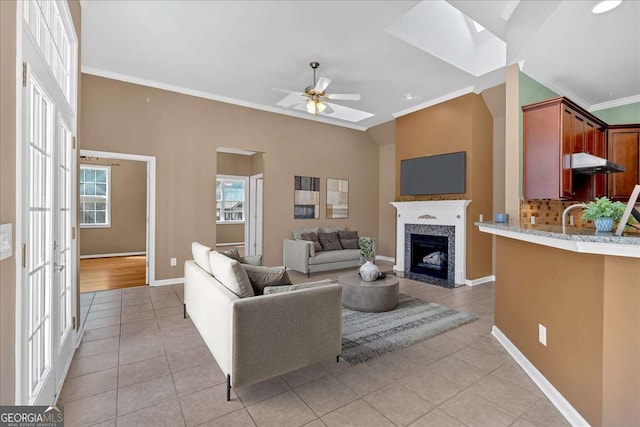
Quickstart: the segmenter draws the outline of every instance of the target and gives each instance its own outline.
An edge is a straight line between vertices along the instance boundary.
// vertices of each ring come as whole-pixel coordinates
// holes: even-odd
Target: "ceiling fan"
[[[361,99],[360,94],[329,94],[325,92],[332,80],[322,77],[316,80],[316,71],[320,64],[314,61],[309,64],[313,71],[313,84],[305,88],[303,92],[294,91],[286,89],[274,88],[274,90],[289,94],[275,104],[287,108],[293,108],[299,110],[306,111],[316,117],[320,114],[326,116],[354,122],[360,121],[373,116],[373,114],[328,102],[328,100],[342,100],[357,101]]]

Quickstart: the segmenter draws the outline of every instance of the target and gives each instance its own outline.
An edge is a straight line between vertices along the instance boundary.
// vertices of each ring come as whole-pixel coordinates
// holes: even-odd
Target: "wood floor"
[[[90,292],[131,287],[145,285],[145,269],[146,255],[130,256],[102,258],[80,259],[80,292]]]

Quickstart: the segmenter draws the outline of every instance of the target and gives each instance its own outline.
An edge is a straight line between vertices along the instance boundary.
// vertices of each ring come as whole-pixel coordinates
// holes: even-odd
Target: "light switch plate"
[[[12,224],[10,223],[0,225],[0,260],[3,260],[12,256]]]

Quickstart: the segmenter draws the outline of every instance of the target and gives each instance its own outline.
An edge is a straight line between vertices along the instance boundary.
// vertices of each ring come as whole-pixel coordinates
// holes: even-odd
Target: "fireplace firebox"
[[[450,288],[455,287],[455,226],[439,225],[406,224],[405,229],[404,275],[408,278],[436,285]]]
[[[410,271],[419,274],[427,275],[446,280],[448,275],[448,238],[444,236],[423,235],[411,234],[411,258]]]

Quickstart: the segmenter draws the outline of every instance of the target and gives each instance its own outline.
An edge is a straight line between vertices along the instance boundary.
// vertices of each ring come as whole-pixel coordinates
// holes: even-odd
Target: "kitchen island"
[[[640,234],[630,233],[622,236],[596,233],[594,229],[567,227],[564,233],[561,227],[553,226],[486,223],[475,223],[479,230],[496,236],[496,270],[494,335],[573,424],[610,425],[640,425]]]

